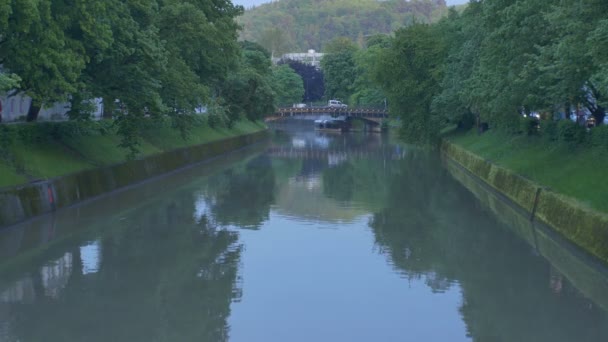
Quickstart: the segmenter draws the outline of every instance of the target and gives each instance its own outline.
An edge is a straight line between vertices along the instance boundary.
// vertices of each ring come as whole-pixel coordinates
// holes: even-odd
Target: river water
[[[277,132],[271,141],[75,207],[0,231],[0,341],[494,341],[608,341],[608,316],[603,288],[607,284],[603,267],[583,265],[578,256],[562,249],[545,255],[514,231],[449,174],[435,154],[388,141],[380,135],[331,134],[299,129]],[[560,255],[550,261],[545,256]]]

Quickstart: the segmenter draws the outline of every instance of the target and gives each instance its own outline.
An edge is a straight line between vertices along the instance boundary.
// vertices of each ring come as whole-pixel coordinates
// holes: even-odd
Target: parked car
[[[338,100],[329,100],[328,103],[328,107],[341,108],[346,108],[347,106],[347,105]]]

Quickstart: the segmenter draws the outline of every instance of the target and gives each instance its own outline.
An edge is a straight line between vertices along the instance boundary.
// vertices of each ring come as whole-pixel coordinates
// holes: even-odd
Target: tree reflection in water
[[[455,284],[461,286],[463,298],[460,311],[473,341],[599,341],[608,335],[608,318],[605,312],[580,297],[578,291],[560,277],[559,291],[555,291],[555,271],[546,260],[538,256],[531,247],[501,224],[489,213],[483,209],[475,198],[446,174],[435,159],[425,154],[410,154],[397,173],[391,174],[389,192],[384,209],[374,214],[370,222],[379,250],[388,256],[391,264],[407,278],[423,278],[432,291],[443,292]]]

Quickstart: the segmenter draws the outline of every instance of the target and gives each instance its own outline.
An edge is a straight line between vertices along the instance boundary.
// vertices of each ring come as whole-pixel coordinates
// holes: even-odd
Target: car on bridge
[[[348,107],[347,104],[345,104],[338,100],[329,100],[328,103],[328,107],[337,108],[346,108]]]

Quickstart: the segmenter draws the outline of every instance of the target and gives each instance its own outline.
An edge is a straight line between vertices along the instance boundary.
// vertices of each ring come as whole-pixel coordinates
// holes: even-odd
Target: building
[[[319,53],[312,49],[311,49],[304,53],[286,53],[280,58],[273,62],[277,62],[280,60],[292,60],[304,63],[318,68],[320,67],[320,63],[325,53]]]

